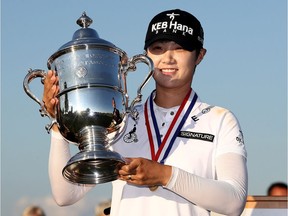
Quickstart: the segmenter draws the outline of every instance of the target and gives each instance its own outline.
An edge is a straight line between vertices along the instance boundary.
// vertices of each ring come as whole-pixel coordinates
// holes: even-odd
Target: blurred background
[[[268,187],[272,182],[279,181],[287,182],[287,0],[253,0],[231,1],[227,0],[213,1],[174,0],[158,1],[134,1],[130,0],[118,1],[107,0],[103,1],[94,1],[90,0],[80,1],[72,0],[68,1],[2,0],[1,5],[1,211],[2,215],[19,216],[25,207],[34,204],[41,206],[48,216],[75,216],[79,215],[86,216],[95,215],[95,208],[99,203],[111,199],[111,183],[99,185],[90,192],[84,199],[69,207],[60,207],[56,205],[51,195],[48,173],[48,162],[50,138],[44,127],[49,122],[47,118],[41,118],[39,114],[39,106],[26,95],[22,86],[23,80],[29,69],[47,69],[47,59],[64,44],[72,39],[72,35],[79,27],[75,23],[84,11],[94,20],[92,26],[102,38],[111,42],[128,53],[129,57],[142,53],[147,26],[152,17],[163,10],[178,8],[189,11],[201,21],[205,34],[205,47],[208,51],[204,60],[198,68],[193,83],[193,87],[203,101],[231,109],[241,122],[248,154],[249,184],[249,195],[265,195]],[[130,97],[134,99],[137,89],[147,72],[146,66],[139,65],[137,71],[128,74],[128,85]],[[43,87],[39,80],[35,80],[31,85],[32,90],[41,99]],[[154,88],[154,82],[152,79],[144,91],[143,101]],[[77,153],[76,146],[70,146]]]

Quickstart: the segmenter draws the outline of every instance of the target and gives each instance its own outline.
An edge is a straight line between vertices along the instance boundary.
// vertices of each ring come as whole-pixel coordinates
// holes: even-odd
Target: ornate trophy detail
[[[30,90],[29,83],[36,78],[41,78],[42,82],[45,78],[46,74],[44,70],[34,70],[30,69],[23,82],[24,89],[28,96],[38,103],[41,107],[40,112],[42,116],[47,116],[52,120],[50,124],[46,126],[47,132],[51,129],[52,125],[56,123],[62,136],[71,143],[75,143],[79,147],[79,152],[70,159],[62,172],[64,178],[73,183],[88,184],[104,183],[117,179],[117,166],[125,161],[119,153],[109,150],[109,147],[119,139],[125,129],[128,115],[131,115],[136,122],[138,113],[134,109],[134,105],[141,100],[142,95],[141,93],[142,89],[152,76],[154,68],[153,63],[150,58],[145,55],[141,54],[128,58],[126,53],[111,43],[100,38],[97,32],[88,26],[93,22],[84,12],[77,22],[82,28],[78,29],[74,34],[72,40],[61,47],[48,60],[47,65],[49,70],[55,70],[59,78],[59,84],[60,90],[58,95],[59,103],[56,107],[55,113],[55,117],[50,116],[46,110],[44,105]],[[147,64],[150,71],[138,89],[136,98],[129,104],[129,98],[126,83],[126,76],[129,71],[136,71],[136,63],[143,63]]]

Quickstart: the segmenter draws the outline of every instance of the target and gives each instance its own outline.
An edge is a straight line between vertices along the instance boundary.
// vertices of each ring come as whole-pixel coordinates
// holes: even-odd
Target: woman
[[[190,13],[177,9],[162,12],[155,16],[151,21],[148,27],[144,48],[148,56],[153,60],[155,69],[154,76],[156,87],[144,104],[136,107],[139,114],[139,120],[136,126],[133,120],[129,119],[126,134],[132,131],[138,137],[134,141],[121,139],[111,147],[126,158],[127,163],[118,169],[119,179],[113,182],[113,187],[111,215],[182,215],[210,215],[210,211],[228,215],[240,215],[245,205],[247,193],[247,179],[246,152],[240,126],[237,119],[229,110],[202,102],[191,86],[196,67],[204,58],[206,51],[203,47],[204,35],[200,22]],[[49,170],[52,191],[56,201],[60,205],[69,205],[78,201],[93,187],[85,185],[74,185],[64,180],[61,173],[62,169],[70,158],[69,145],[59,133],[58,128],[54,125],[52,130]],[[43,100],[49,112],[53,115],[53,110],[58,101],[55,96],[58,91],[57,83],[58,79],[53,71],[49,71],[45,80]]]

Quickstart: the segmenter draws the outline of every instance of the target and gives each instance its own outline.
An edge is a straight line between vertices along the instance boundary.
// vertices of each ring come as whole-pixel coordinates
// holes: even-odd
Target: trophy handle
[[[56,119],[50,115],[47,111],[45,107],[45,104],[41,101],[34,95],[30,89],[29,84],[31,81],[38,77],[42,78],[41,79],[41,83],[44,84],[44,81],[46,77],[46,74],[44,70],[36,69],[34,70],[30,69],[29,68],[28,73],[25,77],[23,82],[23,86],[24,90],[29,97],[39,104],[41,108],[39,110],[40,113],[42,117],[43,117],[47,116],[51,121],[51,123],[45,126],[46,129],[48,133],[49,133],[54,123],[57,123]]]
[[[128,109],[128,114],[129,112],[132,116],[134,120],[138,119],[138,113],[134,108],[135,104],[142,101],[142,90],[148,82],[152,76],[154,72],[154,64],[152,60],[147,55],[141,54],[139,54],[134,56],[129,60],[129,65],[127,71],[135,71],[136,69],[136,64],[139,63],[143,63],[147,64],[149,68],[149,72],[142,83],[138,88],[137,91],[137,95],[133,101],[131,103]]]

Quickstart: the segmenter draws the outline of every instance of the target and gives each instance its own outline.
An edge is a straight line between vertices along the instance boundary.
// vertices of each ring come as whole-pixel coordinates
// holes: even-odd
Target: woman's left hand
[[[171,176],[172,168],[171,166],[161,164],[157,162],[148,159],[142,158],[126,158],[126,164],[122,165],[119,169],[118,173],[119,175],[119,179],[126,181],[129,183],[137,185],[141,185],[152,186],[159,185],[163,186],[167,185],[168,182]]]

